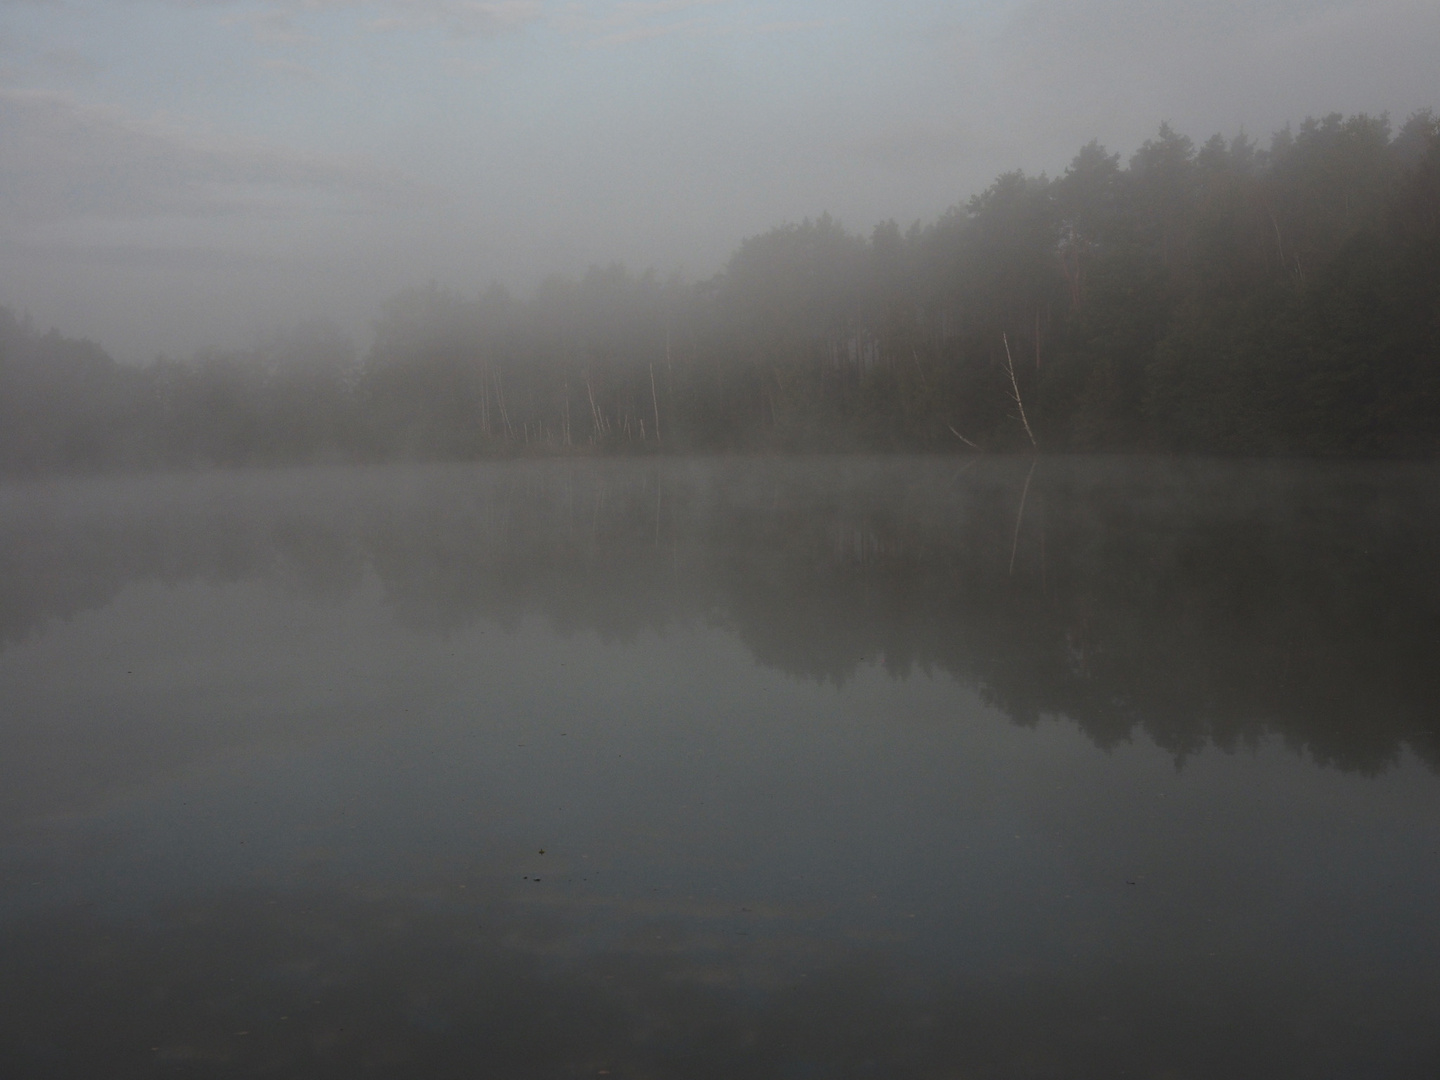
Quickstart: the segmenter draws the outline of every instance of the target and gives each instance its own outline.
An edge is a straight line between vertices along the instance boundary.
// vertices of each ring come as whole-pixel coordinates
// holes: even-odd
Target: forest
[[[1425,111],[1394,129],[1386,117],[1328,115],[1276,133],[1266,149],[1244,135],[1196,143],[1164,124],[1127,162],[1092,141],[1058,178],[1011,172],[929,224],[883,223],[863,237],[827,215],[746,238],[716,277],[694,283],[613,265],[545,281],[526,299],[497,286],[470,298],[433,285],[396,295],[377,312],[373,343],[362,356],[342,332],[322,322],[300,327],[246,352],[207,351],[188,359],[121,365],[94,342],[69,338],[0,307],[0,469],[10,472],[388,460],[461,460],[522,455],[771,452],[1006,452],[1415,457],[1440,450],[1440,119]]]

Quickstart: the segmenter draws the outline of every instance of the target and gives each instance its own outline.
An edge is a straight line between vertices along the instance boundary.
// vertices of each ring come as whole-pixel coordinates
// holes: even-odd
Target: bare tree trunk
[[[663,446],[660,431],[660,421],[658,411],[658,395],[656,389],[653,362],[649,366],[650,379],[652,391],[652,403],[654,410],[654,416],[657,447]],[[668,351],[668,332],[667,334],[667,353]]]
[[[481,389],[481,431],[483,436],[487,441],[492,437],[489,411],[489,386],[487,377],[490,373],[488,364],[482,368]]]
[[[598,442],[603,436],[603,427],[601,419],[601,415],[595,400],[591,378],[588,370],[585,377],[592,413],[592,418],[594,423],[596,440]]]
[[[507,439],[514,439],[514,430],[508,415],[503,390],[503,384],[501,374],[497,369],[494,373],[497,395],[497,401]]]
[[[1038,445],[1025,413],[1008,344],[1008,338],[1002,331],[1002,342],[1004,343],[1006,359],[1006,370],[1012,385],[1012,397],[1017,406],[1019,417],[1030,440],[1033,448],[1038,449]]]

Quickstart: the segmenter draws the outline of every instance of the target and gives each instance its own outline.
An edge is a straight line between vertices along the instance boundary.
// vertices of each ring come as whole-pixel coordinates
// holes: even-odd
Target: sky
[[[1430,0],[773,0],[0,0],[0,304],[68,335],[93,338],[123,361],[189,355],[204,347],[245,348],[277,330],[319,318],[337,323],[362,345],[385,297],[431,281],[466,296],[499,282],[523,295],[545,276],[613,262],[699,280],[718,272],[743,238],[827,211],[860,233],[887,219],[928,222],[1011,169],[1056,175],[1091,138],[1127,156],[1164,121],[1195,139],[1246,132],[1263,140],[1283,125],[1330,113],[1387,113],[1397,125],[1418,109],[1440,109],[1440,3]]]

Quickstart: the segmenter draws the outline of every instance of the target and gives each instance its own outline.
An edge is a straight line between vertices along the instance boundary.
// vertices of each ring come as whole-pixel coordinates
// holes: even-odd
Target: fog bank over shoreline
[[[927,226],[887,222],[859,235],[828,214],[745,239],[718,276],[698,282],[598,265],[579,277],[552,277],[524,296],[497,286],[470,296],[432,285],[395,294],[377,309],[372,342],[362,353],[336,325],[313,320],[246,351],[210,350],[141,367],[119,365],[95,343],[48,332],[0,307],[0,469],[22,471],[563,455],[747,452],[1104,452],[1270,456],[1428,456],[1440,451],[1440,326],[1433,317],[1440,268],[1440,119],[1421,111],[1397,127],[1381,116],[1334,114],[1276,132],[1268,144],[1216,135],[1201,144],[1165,124],[1126,161],[1092,139],[1057,178],[1010,172]]]
[[[1194,138],[1256,136],[1335,111],[1389,116],[1395,125],[1440,100],[1440,10],[1407,0],[1287,0],[1248,5],[1082,0],[966,3],[785,0],[761,6],[715,0],[652,4],[526,0],[502,3],[258,0],[184,5],[148,0],[122,5],[0,5],[0,139],[7,148],[6,182],[0,190],[0,302],[136,362],[213,347],[244,351],[276,327],[324,317],[365,346],[374,312],[386,297],[433,280],[470,297],[496,281],[525,296],[552,272],[575,276],[613,261],[701,281],[721,269],[739,239],[825,212],[864,235],[886,220],[929,222],[1009,168],[1056,176],[1091,137],[1128,157],[1164,122]]]

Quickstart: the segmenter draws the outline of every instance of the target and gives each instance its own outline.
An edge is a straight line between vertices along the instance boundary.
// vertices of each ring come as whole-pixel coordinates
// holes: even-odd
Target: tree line
[[[715,278],[693,283],[609,266],[546,281],[525,299],[496,286],[471,299],[432,285],[398,294],[378,312],[373,345],[362,357],[334,327],[308,325],[245,353],[215,351],[135,368],[114,362],[97,344],[46,333],[0,308],[0,465],[12,469],[471,458],[520,454],[866,450],[1214,453],[1241,455],[1425,455],[1440,449],[1440,121],[1426,111],[1394,130],[1385,117],[1331,115],[1276,134],[1265,149],[1245,136],[1195,143],[1165,125],[1127,161],[1092,141],[1058,178],[1009,173],[928,225],[882,224],[863,237],[826,215],[746,239]]]

